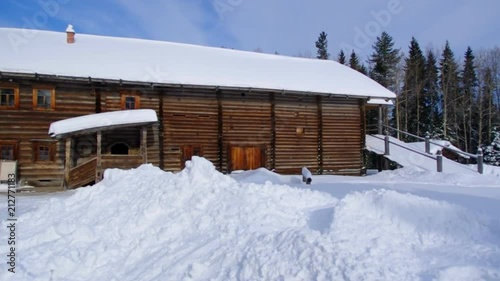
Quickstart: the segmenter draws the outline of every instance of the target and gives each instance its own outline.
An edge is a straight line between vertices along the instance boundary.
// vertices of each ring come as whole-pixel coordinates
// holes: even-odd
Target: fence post
[[[431,154],[430,151],[430,136],[429,132],[426,132],[425,137],[425,151],[427,154]]]
[[[385,134],[385,151],[384,155],[390,155],[390,149],[389,144],[390,146],[389,137],[389,133],[386,129]]]
[[[437,172],[442,172],[443,170],[443,160],[442,151],[440,150],[438,150],[436,159],[437,163]]]
[[[477,158],[478,172],[481,174],[483,174],[484,170],[482,169],[484,168],[483,165],[484,161],[483,157],[483,151],[479,146],[477,153]]]

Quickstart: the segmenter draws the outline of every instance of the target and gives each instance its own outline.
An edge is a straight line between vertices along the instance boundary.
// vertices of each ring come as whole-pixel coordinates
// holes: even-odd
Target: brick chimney
[[[75,32],[72,25],[70,24],[69,24],[66,30],[67,38],[67,42],[68,44],[72,44],[75,43]]]

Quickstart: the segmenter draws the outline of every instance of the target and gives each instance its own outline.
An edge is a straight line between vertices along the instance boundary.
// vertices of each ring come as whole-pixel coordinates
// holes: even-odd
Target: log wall
[[[216,165],[219,161],[218,148],[218,103],[215,91],[202,90],[194,92],[190,92],[179,90],[172,90],[165,93],[163,99],[163,140],[164,169],[170,171],[180,171],[183,165],[183,145],[190,145],[201,146],[202,152],[202,156],[211,161]]]
[[[222,164],[222,171],[229,171],[229,152],[232,145],[248,145],[261,147],[265,152],[264,161],[265,167],[269,169],[271,165],[271,158],[269,157],[271,150],[271,104],[269,94],[262,93],[234,92],[222,92],[222,120],[223,150],[222,155],[223,159]]]
[[[38,85],[39,81],[21,80],[14,82],[19,88],[20,95],[19,110],[0,109],[0,141],[15,140],[18,144],[19,175],[37,185],[56,185],[62,180],[64,165],[64,143],[52,142],[58,148],[54,162],[38,163],[33,159],[33,146],[36,141],[51,141],[47,135],[48,127],[52,122],[78,116],[100,112],[122,110],[122,94],[126,92],[135,93],[140,97],[140,109],[154,109],[158,114],[160,123],[148,129],[148,162],[169,171],[181,171],[186,151],[198,151],[221,171],[226,172],[230,169],[230,146],[258,147],[263,150],[264,167],[280,172],[298,174],[304,165],[314,173],[346,174],[359,175],[362,167],[362,151],[364,143],[362,100],[252,91],[236,91],[208,89],[178,88],[145,89],[125,88],[119,85],[103,85],[60,83],[43,83],[55,86],[56,102],[54,110],[33,110],[33,88]],[[108,154],[111,143],[123,141],[133,148],[139,148],[139,128],[132,128],[103,133],[103,154]],[[95,157],[95,150],[90,149],[88,157]],[[75,150],[80,142],[79,137],[75,141]],[[95,136],[84,136],[84,141]]]
[[[307,166],[311,172],[316,173],[318,169],[318,108],[315,96],[284,95],[277,95],[275,100],[276,130],[276,167],[276,171],[280,173],[287,173],[300,174],[302,167]]]
[[[362,123],[362,119],[360,101],[356,99],[334,98],[323,98],[322,106],[323,140],[323,167],[324,173],[350,175],[359,175],[363,164],[362,157],[364,134]]]
[[[48,129],[51,123],[60,120],[88,114],[95,112],[95,94],[93,90],[90,86],[82,86],[76,87],[70,84],[61,84],[41,83],[37,81],[16,81],[14,84],[19,87],[19,109],[4,109],[0,110],[0,140],[14,140],[18,142],[18,172],[21,177],[29,179],[31,183],[40,186],[46,185],[55,186],[60,186],[63,176],[64,154],[64,143],[59,144],[48,137]],[[55,108],[46,110],[37,110],[33,109],[33,88],[40,86],[55,86]],[[53,142],[56,147],[55,161],[39,162],[35,161],[34,156],[34,144],[38,141],[45,144]]]

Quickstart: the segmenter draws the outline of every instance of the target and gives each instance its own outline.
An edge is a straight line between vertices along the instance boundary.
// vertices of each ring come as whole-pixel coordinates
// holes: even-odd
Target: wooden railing
[[[381,126],[385,129],[385,137],[383,138],[372,135],[374,137],[384,141],[385,145],[385,150],[384,154],[387,156],[390,155],[390,144],[398,146],[402,148],[429,158],[436,160],[437,171],[442,173],[443,169],[443,158],[441,150],[437,150],[437,154],[435,157],[431,154],[430,149],[430,144],[446,149],[458,155],[464,155],[476,160],[477,162],[477,172],[483,175],[484,168],[483,152],[481,148],[478,148],[477,155],[471,154],[466,152],[458,151],[454,149],[432,141],[428,132],[425,137],[421,137],[389,126],[383,125]],[[417,139],[425,142],[425,153],[423,152],[408,148],[400,145],[394,142],[390,141],[389,131],[394,131]]]
[[[102,165],[102,169],[104,170],[108,168],[113,168],[128,169],[135,168],[143,164],[143,156],[141,155],[102,155],[101,160]]]
[[[69,172],[67,183],[67,188],[71,189],[74,188],[79,187],[83,185],[88,184],[94,181],[96,176],[97,156],[88,161],[76,167],[72,168]]]

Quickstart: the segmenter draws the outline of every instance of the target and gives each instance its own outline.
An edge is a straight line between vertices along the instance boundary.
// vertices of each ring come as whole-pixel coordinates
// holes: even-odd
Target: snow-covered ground
[[[3,265],[0,280],[267,280],[500,280],[500,179],[494,175],[460,174],[440,174],[411,166],[366,177],[314,176],[312,185],[302,184],[300,176],[281,176],[263,169],[228,176],[218,173],[212,164],[202,158],[194,157],[180,174],[167,173],[147,164],[131,171],[107,170],[104,181],[94,186],[74,191],[43,196],[21,195],[17,197],[17,274],[11,275]],[[1,212],[2,229],[6,227],[6,212]],[[0,256],[6,257],[7,243],[0,248]],[[0,240],[7,241],[6,233],[2,231]]]

